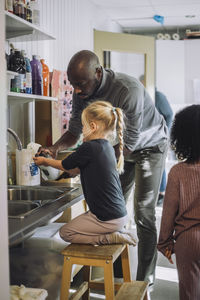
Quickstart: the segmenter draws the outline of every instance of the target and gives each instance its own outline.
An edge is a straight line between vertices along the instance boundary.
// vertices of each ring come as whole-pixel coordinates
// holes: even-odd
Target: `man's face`
[[[77,74],[76,72],[72,72],[68,71],[68,78],[70,82],[74,89],[74,93],[78,95],[81,99],[86,99],[93,95],[95,91],[98,87],[100,83],[100,77],[98,76],[98,72],[97,72],[93,74],[91,72],[85,73],[84,72]]]

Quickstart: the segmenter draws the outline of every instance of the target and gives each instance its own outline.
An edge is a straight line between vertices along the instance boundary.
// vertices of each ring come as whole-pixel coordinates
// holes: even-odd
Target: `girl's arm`
[[[179,201],[180,194],[178,193],[180,192],[178,175],[175,169],[172,168],[168,176],[168,181],[164,200],[163,207],[163,211],[162,216],[160,233],[159,237],[158,250],[162,252],[169,260],[171,259],[171,255],[174,251],[174,236],[173,238],[175,223],[175,219],[178,213]]]
[[[33,159],[36,164],[36,165],[41,166],[39,165],[50,166],[52,167],[60,170],[65,171],[65,170],[62,165],[62,160],[58,160],[47,158],[40,156],[36,156],[38,157],[33,157]]]

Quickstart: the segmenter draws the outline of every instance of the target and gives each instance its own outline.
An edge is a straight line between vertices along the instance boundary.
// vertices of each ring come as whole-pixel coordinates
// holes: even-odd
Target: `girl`
[[[168,259],[172,264],[173,262],[171,257],[172,253],[176,253],[176,258],[179,280],[179,291],[181,300],[200,300],[200,105],[192,105],[177,113],[174,120],[171,132],[171,144],[178,158],[183,161],[172,167],[168,176],[168,181],[165,195],[158,248]]]
[[[35,157],[34,160],[37,165],[42,165],[51,166],[65,171],[76,168],[80,169],[82,187],[85,198],[89,208],[89,211],[77,217],[60,228],[60,237],[69,243],[100,244],[127,243],[136,246],[136,240],[132,233],[123,229],[128,220],[127,213],[117,170],[117,168],[120,174],[123,170],[124,157],[123,156],[123,116],[120,108],[114,108],[109,102],[97,101],[92,103],[84,109],[82,114],[83,136],[83,144],[72,154],[62,161],[50,159],[42,157]],[[120,144],[120,156],[117,164],[116,160],[114,150],[108,139],[117,131]]]

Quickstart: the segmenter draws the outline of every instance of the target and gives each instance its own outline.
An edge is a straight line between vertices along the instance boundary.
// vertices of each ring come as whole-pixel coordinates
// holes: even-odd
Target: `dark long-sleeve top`
[[[63,168],[67,170],[79,167],[81,174],[81,180],[84,196],[91,212],[96,215],[99,219],[103,221],[115,219],[123,217],[127,214],[125,202],[122,191],[119,175],[116,168],[116,164],[117,164],[113,147],[106,139],[96,139],[83,143],[77,150],[62,161]]]
[[[164,119],[157,110],[149,94],[140,81],[132,77],[122,73],[116,73],[109,69],[103,69],[103,74],[102,81],[100,86],[93,96],[87,99],[81,99],[77,94],[73,94],[72,116],[69,123],[69,130],[73,135],[78,136],[80,135],[82,129],[81,118],[81,114],[83,110],[88,104],[97,100],[102,100],[110,102],[115,107],[120,107],[123,111],[125,115],[126,129],[124,136],[124,141],[129,150],[133,151],[156,146],[163,143],[164,144],[167,138],[167,127]]]
[[[172,128],[171,127],[173,116],[173,112],[171,107],[168,101],[166,96],[162,93],[161,92],[156,90],[155,95],[155,105],[160,114],[163,115],[164,118],[166,122],[168,129]]]
[[[187,230],[188,230],[195,226],[199,226],[200,231],[200,164],[190,164],[183,162],[172,167],[169,173],[168,177],[168,181],[166,189],[163,207],[163,212],[162,216],[160,233],[159,237],[158,250],[164,254],[167,247],[173,251],[174,244],[176,239]]]

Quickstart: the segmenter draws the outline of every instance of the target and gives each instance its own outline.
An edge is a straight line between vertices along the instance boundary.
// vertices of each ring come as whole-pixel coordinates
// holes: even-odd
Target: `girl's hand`
[[[172,251],[167,248],[165,252],[165,255],[167,259],[168,259],[171,264],[173,264],[173,261],[171,257]]]
[[[40,166],[41,165],[47,166],[48,165],[47,162],[47,158],[46,158],[42,156],[36,156],[38,157],[33,157],[33,159],[36,165]]]

